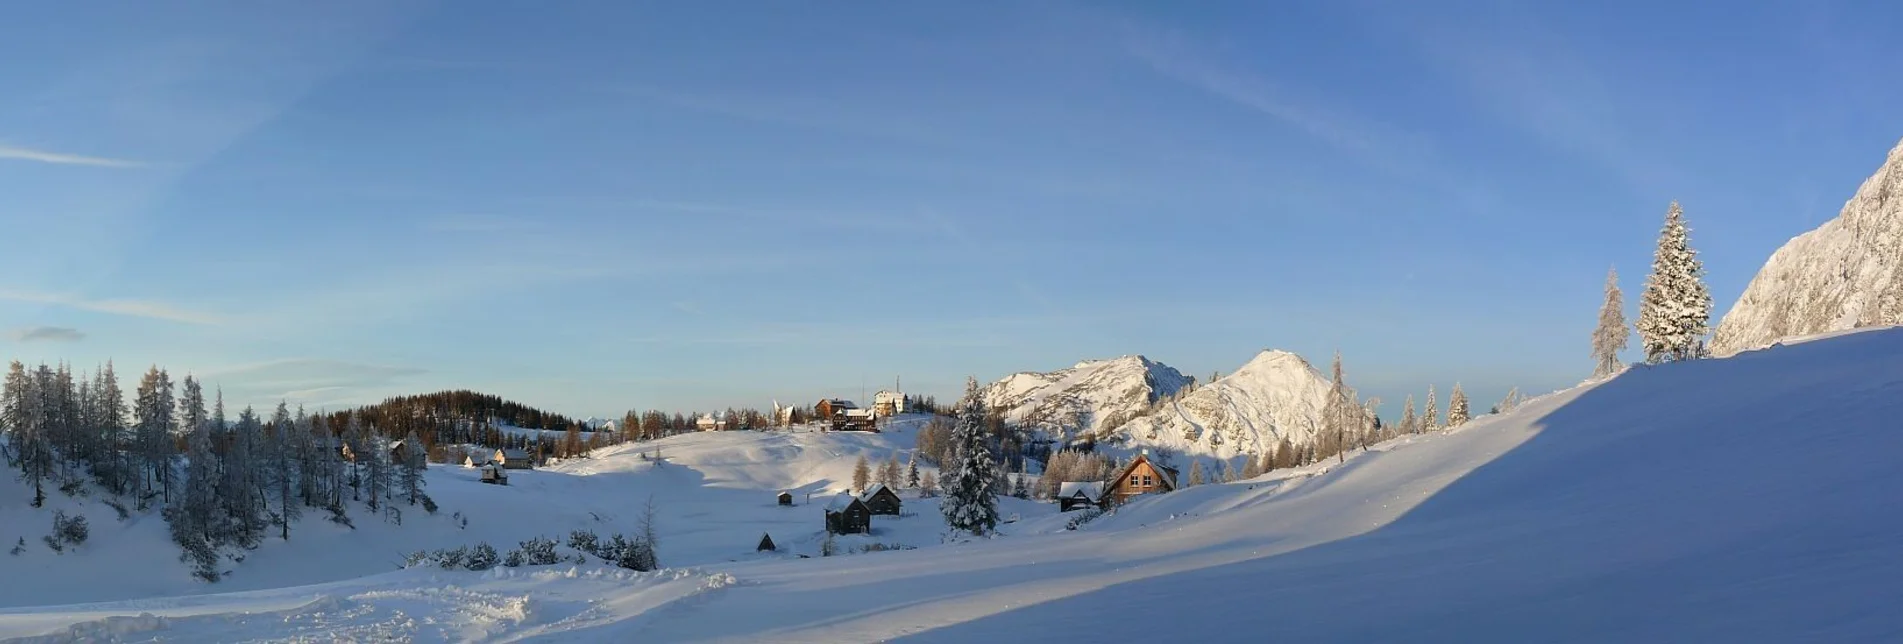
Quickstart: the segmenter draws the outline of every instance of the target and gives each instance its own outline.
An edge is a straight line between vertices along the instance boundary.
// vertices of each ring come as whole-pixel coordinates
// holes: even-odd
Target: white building
[[[880,417],[887,417],[907,412],[905,395],[901,391],[881,390],[874,395],[873,412]]]

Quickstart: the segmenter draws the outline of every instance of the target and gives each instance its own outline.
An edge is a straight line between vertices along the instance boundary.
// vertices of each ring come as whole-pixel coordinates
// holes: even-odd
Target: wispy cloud
[[[1493,191],[1473,178],[1459,175],[1437,150],[1431,138],[1358,113],[1313,92],[1307,93],[1277,84],[1242,65],[1228,61],[1178,34],[1132,25],[1122,43],[1126,53],[1164,77],[1262,115],[1335,148],[1365,166],[1451,194],[1475,206],[1494,203]]]
[[[0,300],[36,303],[61,306],[94,312],[202,325],[218,325],[224,321],[224,317],[211,313],[191,310],[165,303],[141,300],[117,299],[91,299],[73,295],[0,289]]]
[[[0,159],[8,159],[30,161],[59,165],[71,165],[116,168],[131,168],[140,167],[145,164],[135,161],[57,152],[0,144]]]
[[[15,330],[11,335],[16,341],[25,342],[74,342],[82,340],[86,337],[84,333],[74,328],[64,327],[40,326]]]
[[[537,228],[537,222],[529,219],[491,215],[469,214],[455,214],[430,218],[422,223],[422,228],[432,232],[455,233],[495,233],[525,231]]]
[[[351,404],[370,401],[409,381],[413,377],[428,373],[424,368],[373,364],[330,359],[294,358],[216,368],[205,372],[201,380],[221,388],[232,404],[268,404],[281,400],[296,404],[317,405]]]

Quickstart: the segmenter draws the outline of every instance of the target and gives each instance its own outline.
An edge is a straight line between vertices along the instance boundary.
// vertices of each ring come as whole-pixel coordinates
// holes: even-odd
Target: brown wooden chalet
[[[849,494],[841,494],[832,501],[824,511],[825,522],[827,531],[836,534],[861,534],[870,533],[871,510],[862,500]]]
[[[776,497],[777,504],[781,506],[789,506],[793,505],[793,495],[788,491],[781,491]]]
[[[863,493],[859,497],[874,515],[899,515],[901,510],[901,500],[894,490],[882,484],[873,484]]]
[[[1161,493],[1172,491],[1176,488],[1177,473],[1175,469],[1153,463],[1148,459],[1147,452],[1139,455],[1116,476],[1108,481],[1107,490],[1101,499],[1106,503],[1122,503],[1132,497],[1144,494]]]

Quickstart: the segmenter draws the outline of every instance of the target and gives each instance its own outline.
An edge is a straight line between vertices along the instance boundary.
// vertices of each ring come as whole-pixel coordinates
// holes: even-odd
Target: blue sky
[[[952,396],[965,378],[1062,367],[1083,358],[1142,353],[1199,376],[1234,369],[1263,347],[1292,349],[1320,363],[1339,348],[1353,384],[1388,401],[1463,381],[1482,410],[1512,385],[1539,392],[1575,383],[1589,371],[1588,340],[1606,267],[1617,265],[1634,304],[1667,202],[1683,202],[1722,313],[1778,244],[1830,218],[1902,134],[1903,87],[1891,82],[1903,51],[1885,28],[1903,21],[1893,3],[1526,2],[885,3],[375,2],[30,3],[0,24],[0,354],[26,360],[117,361],[126,377],[150,362],[203,375],[242,402],[343,406],[401,393],[467,386],[576,415],[613,415],[631,407],[689,409],[851,395],[902,376],[909,390]]]

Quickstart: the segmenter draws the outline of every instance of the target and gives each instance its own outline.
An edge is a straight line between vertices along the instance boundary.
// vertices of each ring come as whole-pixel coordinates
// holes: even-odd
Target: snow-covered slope
[[[1305,445],[1315,440],[1331,384],[1328,378],[1295,353],[1271,350],[1263,352],[1234,372],[1199,388],[1173,403],[1167,403],[1150,414],[1101,433],[1099,439],[1116,445],[1165,448],[1182,453],[1227,457],[1243,454],[1264,455],[1285,436],[1294,445]]]
[[[1037,430],[1059,439],[1091,433],[1120,424],[1148,409],[1154,401],[1171,396],[1191,380],[1173,368],[1138,355],[1105,360],[1086,360],[1070,368],[1046,373],[1027,372],[1010,375],[986,387],[983,392],[986,404],[1020,426]]]
[[[794,642],[1151,641],[1448,641],[1477,642],[1894,641],[1903,636],[1903,507],[1902,433],[1892,421],[1903,413],[1903,331],[1883,330],[1822,339],[1729,358],[1634,369],[1616,378],[1530,401],[1512,413],[1482,417],[1452,432],[1404,437],[1335,463],[1141,499],[1076,531],[1006,527],[1006,538],[837,558],[747,560],[637,575],[588,565],[469,573],[415,569],[325,585],[245,593],[87,605],[0,609],[0,638],[49,632],[72,642],[102,639],[194,641],[356,639],[603,642],[754,641]],[[628,479],[603,478],[595,495],[627,497]]]
[[[1811,231],[1797,237],[1775,252],[1719,324],[1710,348],[1717,356],[1765,346],[1787,337],[1903,322],[1903,143],[1891,150],[1883,166],[1866,180],[1836,218]]]

